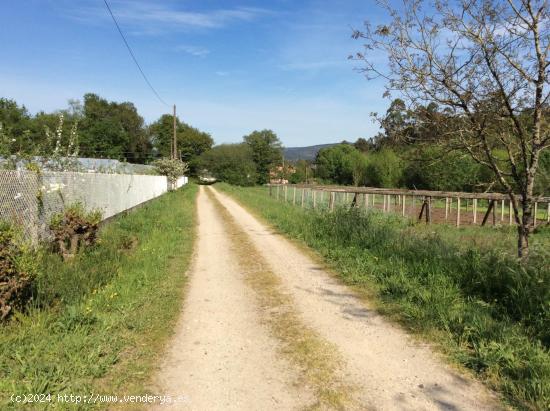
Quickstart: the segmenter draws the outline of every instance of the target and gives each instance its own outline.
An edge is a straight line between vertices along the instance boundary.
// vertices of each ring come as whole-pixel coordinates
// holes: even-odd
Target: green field
[[[443,225],[416,225],[395,215],[339,207],[332,213],[303,209],[270,197],[266,188],[241,188],[219,183],[216,187],[231,195],[256,214],[284,233],[316,251],[345,283],[352,286],[374,303],[379,310],[424,339],[435,343],[454,364],[472,371],[481,380],[501,393],[507,402],[520,409],[550,409],[550,257],[547,250],[550,243],[548,229],[540,229],[533,237],[532,255],[527,266],[521,266],[515,258],[515,233],[512,227],[480,227],[456,228]]]
[[[37,255],[38,272],[34,306],[28,313],[16,315],[10,323],[0,328],[0,398],[3,410],[8,407],[30,409],[51,407],[63,409],[113,408],[107,404],[100,406],[81,405],[75,406],[58,403],[25,405],[10,403],[8,398],[13,394],[51,393],[52,397],[58,394],[88,395],[94,393],[117,395],[132,394],[144,394],[162,348],[171,333],[180,309],[186,280],[185,273],[191,257],[194,235],[196,185],[189,185],[182,189],[165,195],[132,212],[114,219],[101,230],[99,245],[78,255],[74,261],[65,263],[56,255],[43,251]]]

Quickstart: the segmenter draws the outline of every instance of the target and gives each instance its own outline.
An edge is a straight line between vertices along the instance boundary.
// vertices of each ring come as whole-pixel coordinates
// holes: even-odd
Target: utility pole
[[[176,119],[176,106],[174,103],[173,110],[173,130],[172,149],[172,159],[177,159],[177,137],[176,132],[177,128]]]

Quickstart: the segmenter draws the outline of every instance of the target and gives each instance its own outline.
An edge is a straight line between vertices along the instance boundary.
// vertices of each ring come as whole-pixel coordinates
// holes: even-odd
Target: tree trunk
[[[523,215],[519,217],[518,232],[518,257],[523,260],[527,258],[529,254],[529,237],[531,233],[532,229],[532,199],[529,197],[526,198],[524,197],[521,202]]]
[[[518,257],[523,260],[527,259],[529,252],[529,236],[530,232],[529,228],[522,226],[524,225],[518,225]]]

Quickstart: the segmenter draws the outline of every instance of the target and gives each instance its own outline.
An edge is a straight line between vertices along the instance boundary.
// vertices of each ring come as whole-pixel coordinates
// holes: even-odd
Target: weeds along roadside
[[[169,335],[180,308],[186,270],[190,260],[195,232],[195,199],[197,188],[194,184],[165,195],[132,212],[115,219],[101,229],[98,244],[65,263],[58,255],[42,252],[37,261],[38,268],[35,283],[35,306],[24,314],[18,313],[7,324],[0,326],[0,403],[17,408],[16,404],[9,404],[9,395],[16,393],[88,394],[92,392],[110,394],[143,394],[159,350]]]
[[[531,260],[527,267],[521,267],[514,259],[497,247],[493,250],[456,243],[442,233],[414,227],[400,218],[359,210],[340,209],[333,213],[324,213],[306,210],[271,199],[263,188],[240,188],[219,183],[216,187],[229,194],[284,233],[303,242],[321,254],[343,281],[369,296],[373,296],[380,311],[398,320],[408,328],[439,345],[454,361],[474,371],[480,379],[504,394],[511,404],[521,409],[550,409],[550,259],[541,252]]]

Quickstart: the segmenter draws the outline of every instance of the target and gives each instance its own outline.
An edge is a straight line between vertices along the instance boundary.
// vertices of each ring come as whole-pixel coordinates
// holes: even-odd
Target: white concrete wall
[[[44,172],[42,179],[44,194],[44,205],[48,212],[54,212],[65,206],[78,202],[83,203],[87,209],[100,209],[103,213],[104,218],[108,218],[130,208],[157,197],[167,192],[167,178],[162,176],[115,174],[56,172]]]
[[[0,219],[5,219],[22,226],[26,236],[33,242],[38,238],[47,238],[49,234],[48,226],[52,216],[63,211],[65,207],[80,201],[88,210],[97,209],[101,210],[105,219],[150,200],[160,196],[168,191],[168,182],[166,176],[62,172],[44,172],[38,176],[35,172],[22,171],[12,172],[0,170]],[[177,189],[188,183],[187,177],[183,177],[177,180]]]
[[[176,183],[176,188],[180,188],[188,183],[188,178],[187,176],[183,176],[179,178],[178,179]]]

